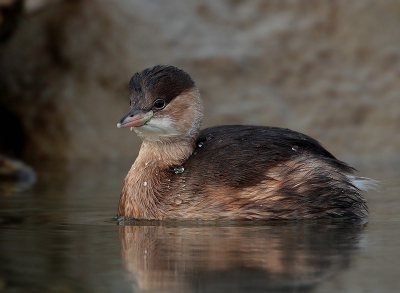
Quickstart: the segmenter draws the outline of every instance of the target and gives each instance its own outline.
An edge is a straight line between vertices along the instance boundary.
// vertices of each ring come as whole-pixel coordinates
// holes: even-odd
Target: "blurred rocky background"
[[[128,81],[135,72],[157,64],[171,64],[182,68],[190,73],[202,93],[205,107],[204,127],[220,124],[255,124],[287,127],[307,134],[317,139],[337,157],[351,162],[356,158],[400,162],[400,1],[297,0],[253,1],[226,0],[222,1],[146,0],[24,0],[0,0],[0,153],[26,162],[35,166],[44,160],[108,160],[124,158],[132,163],[141,144],[134,132],[116,128],[116,124],[129,108]]]

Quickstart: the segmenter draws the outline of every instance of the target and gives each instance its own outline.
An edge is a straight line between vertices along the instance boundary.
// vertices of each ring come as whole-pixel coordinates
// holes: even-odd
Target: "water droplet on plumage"
[[[147,182],[143,182],[143,186],[147,186]]]
[[[297,147],[296,145],[292,147],[293,152],[294,151],[297,151],[298,149],[298,145]]]
[[[178,198],[176,199],[175,200],[175,204],[180,205],[182,203],[182,199]]]
[[[123,226],[125,225],[125,217],[123,216],[121,216],[117,218],[118,224],[118,225]]]
[[[214,135],[210,133],[211,134],[207,134],[206,137],[206,141],[209,141],[214,138]]]
[[[174,168],[174,173],[176,174],[180,174],[184,172],[185,168],[183,166],[179,166]]]
[[[299,134],[300,138],[300,139],[304,140],[308,140],[307,139],[303,134]]]

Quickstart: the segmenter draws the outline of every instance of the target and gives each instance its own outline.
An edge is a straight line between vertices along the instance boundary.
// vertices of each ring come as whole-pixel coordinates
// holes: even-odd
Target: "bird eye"
[[[164,108],[166,104],[164,100],[162,99],[157,99],[153,104],[153,108],[154,108],[159,110]]]

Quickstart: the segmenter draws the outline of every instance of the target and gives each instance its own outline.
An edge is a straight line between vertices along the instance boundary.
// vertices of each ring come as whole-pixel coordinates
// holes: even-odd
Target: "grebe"
[[[140,219],[153,220],[176,219],[205,220],[228,219],[305,219],[343,217],[359,219],[367,216],[366,202],[360,192],[370,181],[366,178],[352,176],[353,168],[338,160],[315,140],[306,135],[287,129],[275,127],[235,125],[218,126],[200,130],[203,114],[203,109],[200,94],[189,74],[173,66],[158,65],[134,74],[129,83],[130,97],[130,110],[116,126],[120,128],[132,128],[143,140],[138,156],[124,180],[118,207],[118,216],[123,219]]]

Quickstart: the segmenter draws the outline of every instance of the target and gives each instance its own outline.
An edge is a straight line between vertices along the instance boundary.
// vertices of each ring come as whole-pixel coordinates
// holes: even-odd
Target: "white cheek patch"
[[[160,137],[171,137],[180,135],[179,131],[174,127],[174,123],[173,120],[168,116],[166,116],[162,118],[154,117],[151,119],[144,125],[140,127],[135,127],[134,130],[141,136],[145,136],[146,138],[155,137],[153,138]]]

